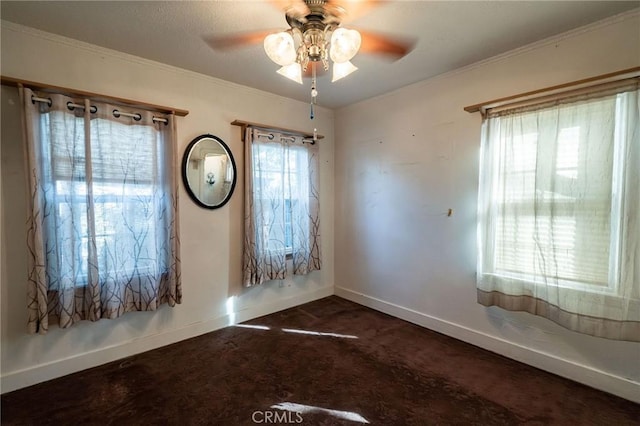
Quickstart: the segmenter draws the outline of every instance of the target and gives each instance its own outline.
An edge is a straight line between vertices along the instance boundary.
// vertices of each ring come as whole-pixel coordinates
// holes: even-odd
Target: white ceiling
[[[256,30],[287,27],[284,14],[268,2],[236,0],[232,1],[60,1],[30,2],[1,0],[0,17],[9,21],[201,73],[302,101],[309,101],[310,81],[301,86],[276,74],[278,66],[269,60],[260,44],[226,51],[212,51],[203,38]],[[510,50],[640,6],[640,0],[630,1],[397,1],[385,3],[345,27],[373,30],[416,41],[415,49],[399,61],[393,62],[375,55],[359,54],[352,61],[360,70],[344,79],[332,84],[328,74],[318,79],[318,104],[331,108],[338,108],[496,55]]]

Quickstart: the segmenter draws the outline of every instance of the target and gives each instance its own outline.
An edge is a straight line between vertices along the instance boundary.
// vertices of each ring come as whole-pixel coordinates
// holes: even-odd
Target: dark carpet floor
[[[88,370],[3,395],[1,399],[2,424],[111,425],[237,425],[273,424],[334,425],[538,425],[639,425],[640,405],[610,395],[525,365],[333,296],[297,307]]]

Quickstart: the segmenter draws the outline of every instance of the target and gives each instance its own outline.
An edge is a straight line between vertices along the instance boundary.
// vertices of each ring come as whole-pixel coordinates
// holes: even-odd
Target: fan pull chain
[[[313,120],[315,116],[314,111],[314,106],[317,102],[317,98],[316,100],[318,94],[316,86],[316,63],[312,61],[312,84],[311,91],[310,114],[310,119]]]

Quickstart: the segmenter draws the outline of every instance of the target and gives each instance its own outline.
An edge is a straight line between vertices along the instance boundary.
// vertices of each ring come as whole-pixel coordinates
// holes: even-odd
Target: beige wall
[[[175,341],[228,324],[227,301],[235,294],[233,310],[240,321],[333,292],[334,233],[337,294],[536,366],[635,400],[640,394],[640,345],[581,336],[534,316],[486,308],[475,303],[475,238],[480,116],[463,112],[465,105],[639,65],[640,17],[632,13],[460,70],[336,111],[335,125],[333,112],[319,108],[315,125],[327,138],[321,143],[322,222],[324,271],[297,280],[240,291],[242,181],[228,206],[216,211],[203,210],[191,202],[181,186],[181,229],[183,252],[184,303],[174,309],[165,308],[155,313],[130,313],[118,320],[82,323],[66,331],[54,330],[45,336],[26,336],[24,238],[24,183],[15,90],[2,87],[1,257],[1,312],[2,392]],[[2,23],[2,74],[188,109],[192,112],[178,121],[180,151],[197,135],[209,132],[221,137],[230,147],[242,169],[242,148],[238,128],[228,125],[235,118],[292,128],[309,129],[306,104],[211,78],[10,24]],[[448,208],[454,209],[452,218],[445,216]]]
[[[636,11],[429,80],[336,111],[336,229],[336,294],[340,295],[486,348],[628,398],[640,400],[640,344],[605,340],[571,332],[547,320],[524,313],[512,313],[496,308],[488,309],[476,303],[475,277],[476,265],[476,218],[481,116],[462,111],[465,106],[640,65],[640,17]],[[446,217],[450,207],[454,215]]]
[[[240,174],[235,192],[230,202],[219,210],[202,209],[192,202],[180,183],[180,221],[183,275],[183,303],[175,308],[164,307],[157,312],[127,314],[116,320],[103,320],[96,323],[83,322],[67,330],[54,329],[44,336],[26,334],[26,302],[25,189],[17,94],[17,89],[2,87],[2,136],[1,141],[2,193],[0,215],[2,220],[1,269],[1,368],[3,392],[166,344],[224,326],[234,317],[227,315],[230,305],[237,321],[258,316],[331,294],[333,290],[333,112],[319,107],[313,124],[309,121],[307,104],[157,63],[8,23],[2,22],[1,71],[4,75],[190,110],[189,116],[177,119],[180,154],[194,137],[207,132],[218,136],[228,144],[235,157]],[[321,219],[323,270],[282,282],[271,282],[257,288],[244,290],[241,286],[243,144],[240,139],[240,128],[229,124],[237,119],[308,131],[315,127],[325,136],[320,145]]]

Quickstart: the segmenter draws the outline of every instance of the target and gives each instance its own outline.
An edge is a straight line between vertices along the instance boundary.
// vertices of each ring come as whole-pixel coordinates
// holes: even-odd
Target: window
[[[298,198],[300,194],[298,190],[298,181],[304,178],[304,166],[308,161],[306,150],[284,150],[280,144],[266,144],[259,149],[258,157],[254,161],[256,175],[260,175],[260,200],[262,204],[272,206],[264,212],[266,216],[263,225],[263,238],[267,241],[271,250],[281,250],[283,246],[288,256],[292,255],[293,247],[292,231],[294,224],[292,211],[298,207]]]
[[[55,273],[51,273],[51,289],[63,282],[74,286],[87,284],[90,246],[95,245],[99,270],[106,271],[115,279],[128,281],[135,276],[156,276],[167,269],[168,259],[155,257],[158,230],[167,225],[154,219],[154,167],[158,159],[154,157],[155,145],[158,141],[155,128],[142,126],[135,128],[128,124],[99,119],[91,120],[91,175],[88,180],[84,139],[78,137],[85,134],[83,116],[64,119],[56,112],[41,115],[41,140],[43,152],[53,153],[43,166],[51,180],[46,195],[47,202],[55,206],[55,242],[58,259],[48,265],[58,264]]]
[[[303,142],[301,137],[287,136],[277,133],[265,133],[250,128],[246,140],[250,142],[246,159],[248,172],[245,183],[245,210],[244,279],[246,285],[256,285],[268,280],[283,279],[287,276],[286,258],[292,258],[294,274],[304,274],[320,268],[319,229],[318,156],[317,147]]]
[[[610,255],[619,242],[618,228],[619,215],[614,207],[619,204],[613,194],[619,194],[619,177],[614,180],[614,171],[619,172],[622,168],[613,152],[624,149],[625,139],[616,137],[616,121],[608,122],[610,117],[621,117],[621,111],[616,112],[615,97],[578,106],[574,105],[552,110],[524,113],[517,117],[498,117],[496,126],[513,126],[505,132],[504,151],[498,153],[502,176],[496,174],[496,227],[492,236],[495,249],[492,254],[489,273],[536,281],[549,282],[550,277],[559,285],[581,287],[594,291],[616,288],[617,257]]]
[[[27,139],[31,202],[28,242],[30,258],[29,297],[31,332],[47,332],[49,316],[55,319],[61,327],[67,327],[79,320],[117,317],[128,311],[156,309],[161,303],[180,303],[180,265],[176,221],[177,215],[175,165],[175,144],[172,118],[155,117],[151,112],[136,113],[133,117],[112,113],[116,108],[104,103],[92,102],[89,111],[84,111],[83,102],[60,95],[50,95],[49,102],[31,102],[34,93],[24,88]]]
[[[152,249],[156,236],[156,226],[149,214],[149,207],[153,200],[151,185],[127,185],[125,191],[118,185],[110,183],[93,183],[94,204],[94,217],[93,224],[97,256],[103,270],[112,269],[118,276],[128,277],[134,274],[150,274],[156,266],[150,256],[133,255],[134,250],[127,240],[122,238],[118,231],[122,225],[129,226],[132,234],[140,238],[139,246],[146,252]],[[74,270],[74,281],[76,285],[85,285],[87,280],[90,238],[87,211],[87,202],[86,185],[81,185],[74,191],[73,181],[62,180],[55,183],[55,194],[52,198],[52,202],[56,203],[57,223],[73,222],[78,223],[78,235],[73,244],[64,244],[65,248],[60,251],[60,262],[68,270]],[[108,264],[119,265],[113,268]],[[78,268],[72,268],[75,263]]]
[[[478,301],[487,306],[495,305],[511,310],[522,310],[546,317],[570,329],[594,335],[625,340],[637,340],[640,336],[637,323],[640,319],[640,284],[632,271],[637,270],[638,212],[640,206],[637,176],[640,158],[638,139],[639,120],[637,83],[623,83],[613,88],[549,102],[491,112],[483,120],[478,214]]]

